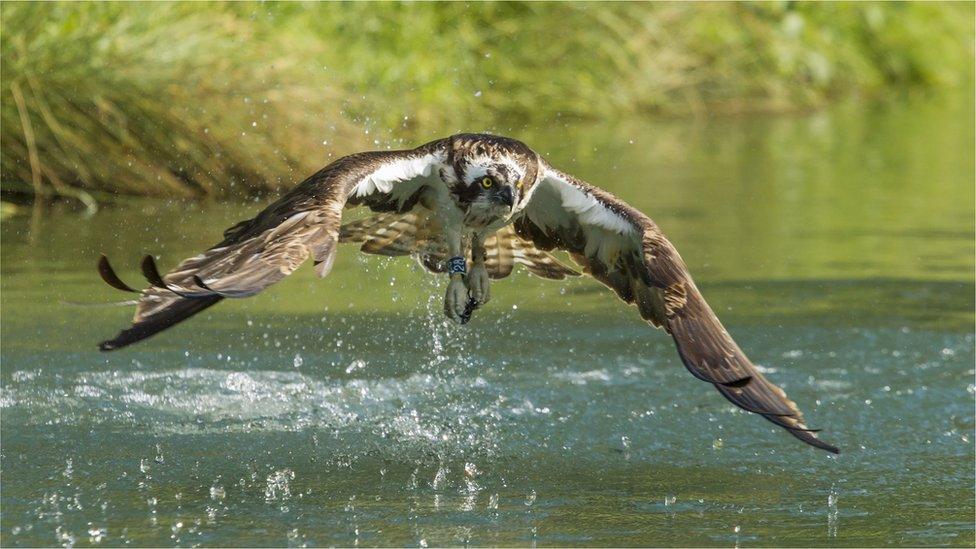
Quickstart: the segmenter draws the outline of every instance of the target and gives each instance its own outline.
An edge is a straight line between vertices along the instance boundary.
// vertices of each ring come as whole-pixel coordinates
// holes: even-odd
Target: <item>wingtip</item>
[[[817,447],[836,455],[840,454],[840,451],[838,447],[820,440],[820,439],[815,436],[812,437],[820,444]]]
[[[98,259],[97,267],[100,277],[110,286],[119,290],[132,293],[140,293],[139,291],[131,287],[120,279],[111,265],[106,255],[103,252]]]
[[[835,455],[839,455],[840,451],[838,447],[832,445],[827,443],[822,443],[818,445],[813,445],[817,448],[819,448],[828,452]]]
[[[794,428],[788,428],[788,431],[795,437],[813,447],[824,450],[833,454],[839,454],[840,452],[839,448],[833,445],[821,440],[814,434],[817,430],[798,429]]]
[[[142,260],[140,265],[143,274],[149,283],[159,288],[168,289],[168,286],[161,276],[152,256],[147,254]]]
[[[177,299],[162,311],[148,318],[134,323],[129,327],[119,332],[114,338],[98,343],[99,350],[105,352],[117,350],[146,339],[198,313],[222,300],[221,296],[214,296],[198,299]]]
[[[98,344],[98,349],[102,352],[107,352],[116,350],[123,347],[127,345],[127,343],[121,340],[121,336],[126,332],[122,331],[114,339],[104,340]]]

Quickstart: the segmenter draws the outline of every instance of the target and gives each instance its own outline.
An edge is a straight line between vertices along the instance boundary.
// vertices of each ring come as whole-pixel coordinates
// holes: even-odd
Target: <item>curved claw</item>
[[[141,293],[140,291],[131,287],[122,281],[115,272],[105,255],[101,253],[98,263],[98,271],[102,279],[109,285],[119,290],[134,293]]]
[[[475,299],[469,298],[468,302],[467,302],[463,313],[460,317],[460,324],[464,325],[470,320],[472,316],[474,311],[480,306]]]

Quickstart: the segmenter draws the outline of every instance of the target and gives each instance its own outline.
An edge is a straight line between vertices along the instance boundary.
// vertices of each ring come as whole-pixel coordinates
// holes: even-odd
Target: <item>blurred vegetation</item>
[[[86,203],[117,194],[172,196],[240,195],[289,186],[333,157],[361,149],[410,145],[461,130],[517,134],[567,118],[617,118],[649,112],[671,115],[807,109],[845,95],[866,98],[973,85],[973,3],[537,3],[413,4],[3,3],[0,7],[3,33],[0,37],[0,175],[5,196],[72,196]]]

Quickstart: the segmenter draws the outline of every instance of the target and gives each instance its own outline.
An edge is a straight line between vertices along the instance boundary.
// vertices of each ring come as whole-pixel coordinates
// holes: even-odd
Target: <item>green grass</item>
[[[333,157],[359,149],[413,143],[460,130],[490,130],[518,134],[521,128],[548,125],[563,117],[617,117],[649,113],[673,115],[813,108],[841,96],[875,97],[971,84],[973,59],[973,5],[928,3],[654,3],[599,4],[569,3],[322,4],[4,3],[0,7],[0,124],[0,174],[4,195],[66,195],[89,201],[110,195],[207,196],[241,195],[288,186]]]

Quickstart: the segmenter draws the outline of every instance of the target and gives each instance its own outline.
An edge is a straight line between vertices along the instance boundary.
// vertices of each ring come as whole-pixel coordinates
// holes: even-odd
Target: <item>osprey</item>
[[[807,428],[798,406],[756,368],[729,335],[697,289],[676,249],[651,219],[609,193],[556,169],[521,141],[487,134],[458,134],[410,150],[362,152],[341,158],[320,170],[251,219],[228,228],[219,243],[161,276],[151,255],[144,258],[141,269],[151,285],[140,292],[122,282],[103,255],[99,262],[99,274],[112,287],[141,294],[132,325],[99,346],[105,352],[148,338],[227,298],[249,297],[289,275],[310,257],[320,278],[329,274],[340,242],[360,243],[362,252],[390,256],[412,255],[431,273],[447,273],[448,279],[443,312],[461,324],[490,299],[490,279],[505,278],[518,263],[537,276],[557,280],[581,274],[549,254],[554,250],[566,251],[583,272],[612,289],[620,299],[635,306],[644,320],[672,335],[683,363],[694,377],[709,383],[736,406],[762,416],[812,446],[836,453],[839,449],[818,439],[813,429]],[[374,216],[342,225],[343,210],[364,206],[375,212]]]

